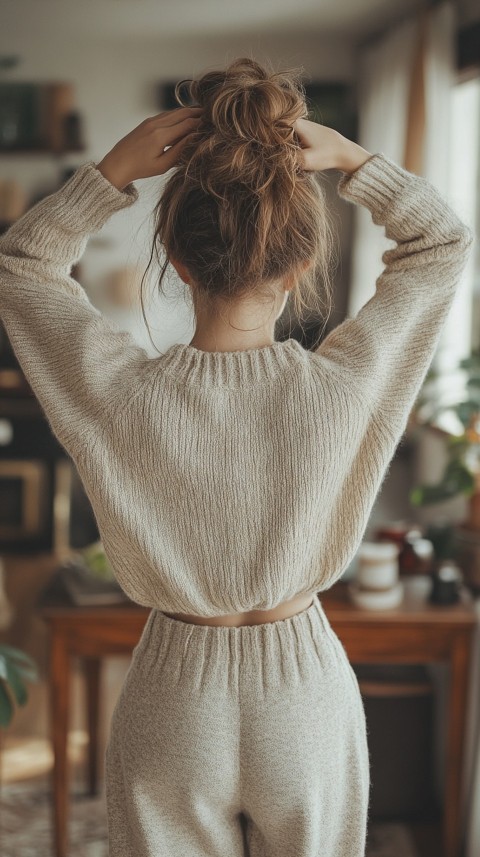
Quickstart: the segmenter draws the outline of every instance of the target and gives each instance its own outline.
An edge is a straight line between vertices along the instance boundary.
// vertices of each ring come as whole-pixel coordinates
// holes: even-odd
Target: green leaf
[[[452,498],[458,495],[459,490],[457,485],[439,483],[435,485],[430,485],[418,486],[411,491],[409,497],[410,502],[415,506],[420,506],[438,503]]]
[[[12,661],[7,661],[7,681],[12,690],[16,701],[18,705],[25,705],[28,699],[27,689],[17,668]]]
[[[0,683],[0,726],[7,727],[12,719],[13,713],[13,706],[12,701],[4,684],[1,680]]]
[[[0,655],[6,655],[11,657],[18,661],[22,661],[31,667],[36,667],[34,660],[27,653],[20,649],[7,644],[1,643],[0,646]]]
[[[29,659],[23,659],[16,663],[12,656],[0,652],[0,679],[3,679],[6,683],[11,684],[12,669],[21,680],[34,682],[38,680],[38,672],[35,663]]]
[[[423,489],[420,487],[415,487],[410,491],[408,499],[411,505],[418,507],[423,504]]]
[[[18,672],[19,672],[23,679],[30,682],[34,682],[38,681],[39,676],[36,668],[32,669],[28,667],[24,667],[23,665],[17,665]]]
[[[471,471],[467,468],[461,460],[454,458],[447,464],[441,484],[453,491],[461,492],[471,494],[475,489],[475,478]]]

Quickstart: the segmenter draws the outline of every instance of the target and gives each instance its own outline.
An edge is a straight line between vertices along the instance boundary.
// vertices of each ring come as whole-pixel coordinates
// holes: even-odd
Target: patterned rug
[[[37,781],[33,786],[31,782],[3,785],[0,794],[0,836],[2,857],[52,857],[51,809],[49,784]],[[103,792],[94,798],[73,792],[70,805],[69,830],[69,857],[108,857],[105,815],[105,802]],[[371,823],[368,836],[367,857],[419,857],[408,828],[399,823]]]

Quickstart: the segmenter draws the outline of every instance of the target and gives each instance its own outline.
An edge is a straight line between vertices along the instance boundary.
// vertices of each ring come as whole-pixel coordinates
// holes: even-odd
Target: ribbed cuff
[[[63,225],[75,232],[92,232],[100,229],[113,213],[131,205],[138,199],[139,193],[135,185],[130,182],[122,191],[116,187],[97,169],[94,161],[90,161],[78,167],[75,171],[56,193],[56,199],[55,210]]]
[[[382,152],[377,152],[368,159],[353,172],[343,175],[338,182],[337,187],[338,194],[347,200],[367,206],[371,210],[381,211],[405,186],[411,183],[414,176]]]
[[[463,222],[449,202],[432,183],[424,177],[406,170],[382,152],[377,152],[352,173],[342,176],[337,184],[338,194],[347,200],[364,205],[370,210],[374,224],[386,224],[391,238],[412,237],[411,225],[415,224],[415,230],[428,231],[432,240],[442,243],[453,240],[457,241],[459,247],[472,242],[473,234],[469,227]],[[397,204],[391,206],[396,198]]]

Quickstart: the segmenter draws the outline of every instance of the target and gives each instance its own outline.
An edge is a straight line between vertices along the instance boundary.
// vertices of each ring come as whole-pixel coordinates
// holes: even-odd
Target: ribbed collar
[[[267,382],[280,378],[301,362],[308,359],[308,351],[296,339],[291,338],[281,341],[275,341],[272,345],[251,349],[224,352],[220,351],[207,352],[189,344],[179,343],[170,346],[158,361],[164,371],[173,376],[180,382],[200,386],[211,386],[239,388],[249,385]]]

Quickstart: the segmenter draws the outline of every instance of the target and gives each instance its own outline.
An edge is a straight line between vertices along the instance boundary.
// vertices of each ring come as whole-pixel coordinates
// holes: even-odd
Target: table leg
[[[67,815],[69,792],[67,747],[69,719],[69,698],[70,694],[69,669],[70,665],[67,645],[65,641],[59,634],[55,634],[51,641],[50,654],[50,694],[51,716],[51,735],[54,755],[53,774],[53,818],[54,852],[55,857],[67,857],[68,836],[67,831]]]
[[[87,718],[89,742],[88,753],[88,774],[89,794],[93,796],[97,793],[98,773],[98,743],[99,709],[100,671],[101,662],[99,658],[86,658],[84,662],[86,682],[87,700]]]
[[[471,650],[471,631],[461,631],[458,635],[452,650],[450,666],[449,709],[448,714],[444,822],[444,857],[460,857],[462,846],[462,823],[461,812],[463,803],[462,786],[462,775],[464,759],[464,745],[467,710],[469,677]]]

